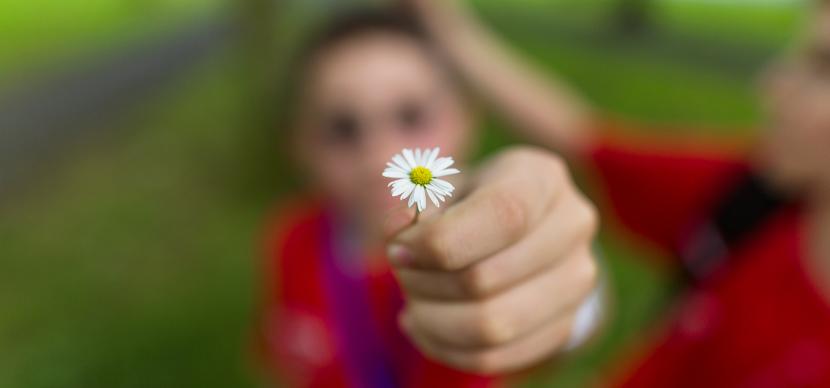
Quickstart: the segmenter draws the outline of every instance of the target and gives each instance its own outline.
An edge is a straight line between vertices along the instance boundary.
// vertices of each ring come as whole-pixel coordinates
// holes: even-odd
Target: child
[[[464,161],[473,150],[476,120],[449,67],[418,24],[399,12],[369,12],[347,16],[335,21],[312,42],[300,63],[290,149],[310,182],[304,199],[283,205],[267,235],[269,285],[263,320],[263,341],[271,363],[291,385],[317,387],[480,387],[501,385],[497,374],[523,369],[582,341],[594,323],[596,266],[590,248],[596,224],[593,208],[575,189],[562,162],[548,151],[518,146],[499,153],[476,170],[463,166],[463,179],[450,180],[459,188],[454,203],[427,212],[412,226],[413,214],[392,197],[381,173],[390,157],[404,148],[440,148],[441,153]]]

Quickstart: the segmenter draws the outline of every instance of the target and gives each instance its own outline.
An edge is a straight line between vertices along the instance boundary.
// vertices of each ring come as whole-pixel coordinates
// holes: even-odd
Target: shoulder
[[[258,259],[269,295],[282,295],[283,299],[303,293],[298,291],[306,288],[313,283],[321,247],[324,242],[323,230],[324,214],[324,206],[322,201],[301,198],[280,201],[273,206],[264,219],[259,241]]]
[[[703,161],[713,161],[730,164],[745,164],[753,144],[746,136],[716,136],[711,133],[746,133],[745,129],[740,131],[728,129],[718,131],[708,128],[662,124],[639,124],[609,120],[596,121],[592,145],[585,156],[590,159],[619,156],[650,157],[669,159],[689,159]]]
[[[263,223],[262,241],[268,256],[274,256],[306,246],[319,234],[319,227],[323,221],[324,207],[322,201],[315,198],[311,199],[298,197],[280,201],[274,204],[268,212]]]

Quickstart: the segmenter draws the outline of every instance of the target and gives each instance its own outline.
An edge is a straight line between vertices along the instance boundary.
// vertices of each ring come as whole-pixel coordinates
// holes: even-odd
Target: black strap
[[[726,193],[713,209],[711,216],[692,228],[690,233],[678,244],[678,250],[685,265],[685,276],[694,282],[704,279],[717,269],[727,263],[731,256],[729,253],[737,246],[741,244],[772,216],[792,202],[786,196],[774,189],[757,174],[749,172],[737,180],[735,185]]]

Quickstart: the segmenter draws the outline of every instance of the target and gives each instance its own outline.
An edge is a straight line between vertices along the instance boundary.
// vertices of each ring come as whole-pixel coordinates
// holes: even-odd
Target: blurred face
[[[770,125],[763,140],[763,158],[769,174],[779,183],[789,189],[806,190],[830,190],[830,5],[824,5],[816,13],[814,21],[809,30],[806,42],[791,56],[774,65],[771,69],[765,83],[765,100],[770,118]]]
[[[380,176],[391,156],[405,148],[441,147],[441,155],[451,155],[463,162],[471,138],[473,125],[463,102],[447,75],[418,43],[409,38],[389,33],[377,32],[356,37],[326,49],[314,60],[305,89],[297,134],[299,157],[311,174],[315,185],[370,230],[377,231],[382,224],[384,215],[389,208],[399,204],[399,200],[392,198],[387,187],[388,180]]]

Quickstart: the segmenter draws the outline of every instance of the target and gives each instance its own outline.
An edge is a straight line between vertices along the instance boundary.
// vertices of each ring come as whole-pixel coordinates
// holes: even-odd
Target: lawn
[[[21,72],[28,72],[42,68],[52,68],[61,63],[77,61],[79,57],[94,55],[104,50],[137,40],[155,36],[162,36],[168,30],[183,22],[194,18],[208,16],[222,5],[222,0],[158,0],[136,1],[88,0],[2,0],[0,4],[0,52],[0,84],[10,81]]]
[[[250,147],[261,134],[250,128],[250,78],[233,51],[204,65],[157,98],[138,107],[120,121],[107,123],[49,160],[54,161],[20,194],[0,205],[0,379],[0,387],[235,387],[259,385],[248,351],[259,281],[257,238],[265,211],[284,187],[279,166],[261,166],[258,161],[275,160],[271,155],[251,156],[252,151],[267,153],[267,146]],[[662,42],[680,36],[716,42],[750,42],[771,56],[786,39],[799,14],[792,8],[748,12],[731,6],[661,3],[661,31],[672,38],[616,41],[602,38],[606,0],[514,1],[478,0],[482,14],[524,53],[573,82],[609,116],[654,123],[679,122],[710,128],[736,128],[727,134],[747,134],[759,116],[750,74],[754,67],[741,75],[667,51]],[[603,235],[601,246],[617,303],[614,318],[602,337],[591,347],[534,376],[529,387],[572,387],[590,382],[662,309],[672,293],[672,284],[662,271],[649,265],[638,246],[615,236]],[[79,46],[106,44],[99,34],[140,22],[121,8],[95,0],[102,14],[86,14],[76,0],[75,8],[64,11],[90,18],[89,25],[70,34]],[[0,69],[47,59],[59,30],[46,39],[2,41],[0,52],[32,50],[28,59],[3,59]],[[483,154],[515,141],[502,130],[497,119],[488,118]],[[35,31],[35,8],[19,3],[16,32]],[[9,14],[0,13],[1,28],[8,29]],[[600,37],[582,42],[568,36]]]
[[[122,127],[113,132],[102,131],[75,145],[54,163],[65,165],[35,181],[22,197],[4,204],[0,219],[0,318],[0,387],[135,387],[244,386],[252,381],[245,361],[254,293],[255,240],[264,205],[236,195],[240,154],[235,131],[243,99],[237,86],[240,76],[232,60],[209,64],[179,83],[178,89],[137,109]]]

